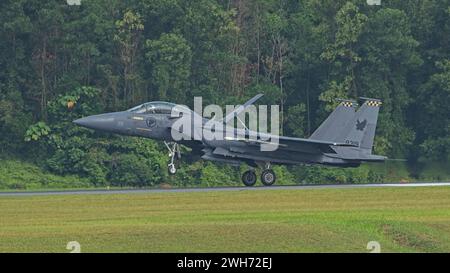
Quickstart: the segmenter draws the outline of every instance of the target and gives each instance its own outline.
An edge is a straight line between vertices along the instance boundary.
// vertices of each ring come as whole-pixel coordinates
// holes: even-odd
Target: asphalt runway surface
[[[400,183],[378,184],[361,184],[331,185],[304,185],[282,186],[273,186],[267,187],[263,186],[249,187],[224,187],[202,188],[184,188],[162,189],[113,189],[109,190],[105,189],[79,190],[55,191],[36,191],[0,192],[0,197],[9,196],[37,196],[60,195],[75,195],[98,194],[102,195],[109,194],[134,194],[157,193],[169,193],[192,192],[207,192],[230,191],[246,191],[269,190],[293,190],[316,189],[338,189],[361,188],[399,187],[437,187],[450,186],[450,182],[435,182],[431,183]]]

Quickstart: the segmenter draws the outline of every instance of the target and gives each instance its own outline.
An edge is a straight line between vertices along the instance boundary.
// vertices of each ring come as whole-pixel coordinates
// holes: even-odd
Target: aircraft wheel
[[[247,170],[249,171],[244,172],[242,176],[242,182],[243,182],[245,186],[252,186],[256,183],[257,177],[255,172],[251,170]]]
[[[168,171],[170,175],[174,175],[175,174],[177,170],[175,166],[175,164],[169,164],[168,167]]]
[[[262,183],[266,186],[270,186],[274,184],[276,180],[276,176],[273,170],[269,169],[267,169],[263,171],[261,175],[261,179]]]

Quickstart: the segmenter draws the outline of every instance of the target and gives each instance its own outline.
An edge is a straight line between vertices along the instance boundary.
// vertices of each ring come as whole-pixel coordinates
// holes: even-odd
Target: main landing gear
[[[242,176],[242,182],[243,182],[245,186],[252,186],[256,183],[257,179],[257,178],[256,174],[254,170],[249,170],[245,172],[244,172]]]
[[[270,163],[266,163],[265,167],[261,174],[261,182],[266,186],[270,186],[274,184],[276,180],[276,176],[274,171],[270,168]],[[254,186],[257,180],[256,172],[252,169],[247,171],[243,173],[242,178],[242,182],[243,182],[245,186]]]
[[[164,142],[164,143],[169,151],[169,155],[170,161],[168,165],[168,172],[170,175],[174,175],[176,173],[177,169],[175,163],[175,159],[180,159],[181,157],[180,147],[178,143],[175,142],[173,143]]]
[[[273,170],[269,169],[265,169],[267,170],[263,170],[261,174],[261,182],[266,186],[270,186],[274,184],[276,180],[276,176]]]

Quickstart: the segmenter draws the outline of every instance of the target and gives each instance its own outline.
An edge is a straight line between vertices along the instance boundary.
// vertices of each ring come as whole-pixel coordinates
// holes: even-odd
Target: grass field
[[[79,241],[82,252],[368,252],[366,246],[369,241],[379,241],[382,252],[450,252],[450,187],[429,187],[423,188],[376,188],[287,190],[224,192],[164,193],[95,195],[75,195],[20,197],[0,197],[0,252],[68,252],[65,247],[69,241]]]

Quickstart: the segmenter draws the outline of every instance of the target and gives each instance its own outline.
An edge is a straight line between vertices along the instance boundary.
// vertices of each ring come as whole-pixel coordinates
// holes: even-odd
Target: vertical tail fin
[[[352,144],[358,146],[364,153],[371,154],[372,150],[377,122],[378,117],[379,109],[382,103],[380,100],[376,99],[364,98],[360,98],[366,100],[362,106],[358,110],[351,121],[346,125],[346,129],[341,132],[336,140],[337,141]]]
[[[341,103],[337,107],[327,118],[314,132],[310,137],[310,139],[318,140],[331,141],[336,141],[338,137],[342,134],[348,122],[354,118],[355,112],[356,102],[351,100],[341,100]]]

